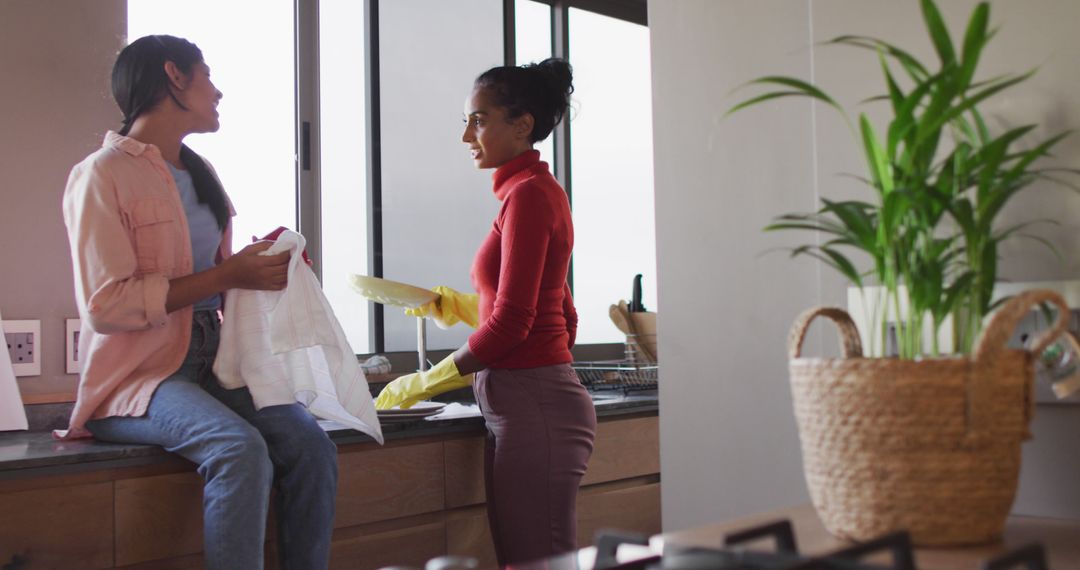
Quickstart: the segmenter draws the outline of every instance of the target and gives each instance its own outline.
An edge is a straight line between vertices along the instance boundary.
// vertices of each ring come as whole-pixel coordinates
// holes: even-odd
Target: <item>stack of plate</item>
[[[426,401],[422,401],[407,409],[394,408],[376,411],[380,421],[393,420],[409,420],[422,418],[440,413],[447,405],[443,403]]]

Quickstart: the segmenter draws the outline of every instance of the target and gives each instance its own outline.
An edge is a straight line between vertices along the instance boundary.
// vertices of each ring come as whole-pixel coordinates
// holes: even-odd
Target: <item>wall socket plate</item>
[[[81,325],[81,320],[77,318],[69,318],[65,320],[65,343],[66,363],[65,370],[67,374],[77,374],[80,372],[79,351],[79,340]]]
[[[41,324],[40,320],[3,320],[1,324],[15,376],[40,376],[42,359]]]

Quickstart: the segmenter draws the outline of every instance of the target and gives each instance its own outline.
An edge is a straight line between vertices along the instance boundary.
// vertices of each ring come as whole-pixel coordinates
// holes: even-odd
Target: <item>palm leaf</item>
[[[940,116],[936,118],[923,129],[920,129],[920,138],[928,137],[940,130],[941,126],[959,116],[987,98],[1001,91],[1026,80],[1032,76],[1036,70],[1034,69],[1026,73],[994,84],[980,91],[973,96],[965,99],[959,104],[948,109]]]
[[[981,52],[987,41],[987,31],[990,9],[989,5],[984,2],[979,2],[970,19],[965,36],[962,54],[962,61],[958,87],[962,92],[969,85],[974,75]]]
[[[843,35],[829,40],[824,44],[840,44],[869,49],[876,51],[881,50],[898,61],[908,72],[910,77],[917,82],[920,82],[930,74],[924,65],[916,58],[906,51],[879,39],[865,36],[851,35]]]
[[[865,114],[860,114],[860,126],[864,147],[874,183],[887,196],[893,189],[893,181],[890,163],[881,147],[873,128]]]
[[[924,20],[936,51],[943,66],[951,64],[955,62],[956,58],[951,39],[942,17],[938,9],[932,0],[921,0],[921,4]]]
[[[781,97],[796,96],[804,96],[822,101],[834,108],[846,117],[842,107],[828,95],[813,85],[796,78],[780,76],[769,76],[753,80],[739,87],[738,89],[752,85],[778,85],[791,88],[793,91],[783,91],[771,92],[740,103],[728,110],[724,115],[724,118],[737,111],[761,102]]]

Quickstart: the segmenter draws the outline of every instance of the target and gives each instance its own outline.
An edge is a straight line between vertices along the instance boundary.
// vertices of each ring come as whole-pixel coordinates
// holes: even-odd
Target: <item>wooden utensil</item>
[[[611,305],[609,309],[609,315],[612,320],[620,331],[627,335],[627,342],[632,344],[647,362],[656,362],[656,356],[651,348],[644,343],[639,342],[638,332],[631,315],[626,301],[620,300],[617,305]]]
[[[618,329],[624,334],[630,334],[630,324],[626,312],[620,309],[620,305],[612,304],[609,308],[609,317]],[[621,304],[625,305],[625,301],[620,301]]]

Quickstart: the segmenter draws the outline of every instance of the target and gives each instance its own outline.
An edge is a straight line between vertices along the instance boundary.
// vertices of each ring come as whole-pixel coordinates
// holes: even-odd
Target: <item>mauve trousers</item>
[[[576,495],[593,449],[596,427],[595,407],[569,363],[528,369],[488,369],[475,374],[474,390],[488,429],[485,453],[485,481],[488,517],[499,566],[520,563],[567,552],[576,549]]]

